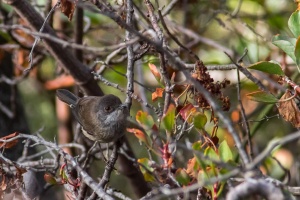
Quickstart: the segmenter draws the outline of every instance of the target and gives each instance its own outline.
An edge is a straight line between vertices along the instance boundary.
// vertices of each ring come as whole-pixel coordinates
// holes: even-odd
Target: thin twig
[[[18,135],[12,138],[6,140],[4,139],[0,139],[0,142],[6,143],[23,138],[28,139],[38,144],[43,145],[56,151],[73,167],[78,171],[82,178],[82,181],[86,183],[100,198],[104,198],[110,200],[114,199],[113,198],[106,194],[102,188],[98,186],[96,182],[80,167],[75,158],[74,158],[70,155],[64,152],[62,148],[60,148],[57,144],[50,142],[46,141],[42,138],[32,135],[20,133]],[[0,153],[0,158],[1,158],[6,162],[15,167],[16,163],[11,162],[5,158]]]
[[[160,68],[161,73],[165,84],[165,93],[163,115],[167,112],[171,99],[171,95],[172,91],[171,88],[171,84],[170,80],[169,75],[166,68],[166,60],[163,52],[159,52]],[[162,45],[162,47],[166,47],[166,44],[164,36],[162,31],[158,24],[158,21],[156,16],[154,13],[154,7],[150,1],[149,0],[145,0],[146,7],[147,7],[150,19],[152,26],[156,33],[159,41]]]
[[[261,90],[265,92],[270,93],[268,89],[256,78],[245,68],[240,65],[241,64],[236,63],[228,53],[224,52],[230,59],[235,65],[238,69],[240,71],[249,79],[257,85]],[[247,53],[248,50],[246,49],[244,53],[244,54]]]
[[[182,44],[169,30],[166,24],[162,14],[160,9],[159,11],[158,9],[158,13],[162,24],[164,29],[171,38],[182,48],[187,51],[192,58],[196,60],[194,61],[200,60],[198,56],[193,52]]]
[[[132,104],[132,100],[131,95],[134,91],[134,61],[135,63],[134,56],[133,47],[132,45],[128,45],[127,48],[127,71],[126,75],[127,79],[127,90],[126,94],[127,94],[125,102],[129,110],[130,110]],[[127,11],[126,14],[126,21],[127,25],[132,27],[133,29],[133,14],[134,10],[133,9],[133,5],[132,0],[127,0],[126,3],[127,3],[126,6]],[[126,30],[126,39],[127,41],[131,39],[132,38],[132,34],[130,31]]]
[[[31,31],[31,30],[24,27],[25,26],[17,25],[10,25],[12,26],[4,25],[0,24],[0,28],[4,30],[8,30],[17,29],[24,31],[25,33],[33,35],[35,37],[46,39],[50,40],[56,43],[61,44],[64,48],[71,47],[71,48],[89,52],[100,53],[107,52],[121,48],[124,48],[129,45],[132,44],[136,43],[139,39],[137,36],[129,41],[119,43],[115,45],[108,46],[102,47],[93,47],[80,44],[73,43],[66,41],[47,33],[37,32]]]
[[[114,166],[117,160],[118,156],[119,142],[121,141],[119,141],[114,144],[114,145],[112,153],[109,160],[106,164],[104,172],[102,177],[98,185],[98,187],[105,188],[106,184],[108,183],[112,172],[114,168]],[[96,193],[94,193],[86,200],[93,200],[97,198],[97,197]]]
[[[29,68],[25,69],[24,71],[26,74],[26,71],[31,71],[33,64],[32,66],[33,60],[33,52],[35,47],[40,40],[40,37],[39,36],[35,36],[35,40],[31,49],[29,56],[29,60],[30,64]],[[40,33],[43,32],[45,26],[49,18],[55,10],[60,4],[60,0],[58,0],[51,10],[50,11],[46,17],[39,31]]]
[[[120,87],[118,84],[112,83],[107,80],[102,76],[97,74],[94,72],[91,73],[96,77],[94,78],[104,83],[105,85],[113,87],[119,90],[124,93],[126,92],[126,90]],[[131,94],[131,98],[132,98],[136,100],[140,103],[145,104],[143,105],[151,109],[159,116],[161,116],[160,110],[156,108],[152,105],[143,100],[133,93]]]
[[[251,162],[253,155],[253,150],[251,138],[249,123],[246,116],[245,111],[242,100],[241,99],[241,87],[240,74],[238,69],[237,72],[237,89],[238,101],[241,108],[241,113],[244,126],[246,132],[247,140],[249,148],[249,158]],[[238,60],[241,61],[242,61],[242,58]],[[242,56],[243,58],[246,54],[243,56]]]

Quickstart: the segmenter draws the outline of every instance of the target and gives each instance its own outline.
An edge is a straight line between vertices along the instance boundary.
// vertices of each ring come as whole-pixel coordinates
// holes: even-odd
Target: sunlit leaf
[[[184,169],[180,168],[178,168],[175,173],[175,179],[182,185],[188,185],[190,182],[190,178],[186,171]]]
[[[278,99],[271,94],[261,91],[256,92],[250,93],[246,95],[249,99],[254,101],[268,103],[277,103],[278,101]]]
[[[140,124],[146,129],[152,128],[154,124],[154,121],[151,115],[150,115],[146,112],[144,112],[140,110],[140,111],[137,112],[136,117],[136,121]]]
[[[230,160],[233,160],[233,155],[229,146],[230,145],[228,145],[226,140],[224,140],[219,146],[218,151],[219,155],[222,160],[222,161],[226,162]]]
[[[204,155],[211,159],[216,161],[220,160],[219,156],[216,152],[212,147],[207,147],[204,152]]]
[[[294,12],[290,17],[288,21],[288,24],[289,28],[294,35],[296,39],[297,38],[300,36],[300,13],[298,10]]]
[[[273,74],[283,76],[284,74],[283,70],[281,69],[280,64],[274,61],[261,61],[256,63],[255,63],[251,65],[247,68],[252,69],[253,69],[257,70],[271,74]]]
[[[160,82],[161,78],[161,74],[160,73],[157,69],[157,68],[154,64],[150,63],[148,63],[149,68],[152,73],[158,82]]]
[[[286,36],[277,35],[272,38],[272,43],[281,49],[288,55],[292,58],[295,63],[296,63],[296,59],[294,51],[295,51],[296,42],[296,38],[290,38]]]
[[[171,103],[166,113],[163,117],[162,120],[162,124],[166,130],[170,133],[172,130],[174,126],[175,122],[175,109],[176,109],[174,105],[172,104]]]
[[[159,98],[163,97],[163,95],[164,89],[162,88],[156,88],[156,91],[152,93],[152,101],[155,101]]]
[[[126,128],[127,132],[132,133],[134,133],[137,138],[141,141],[145,143],[147,144],[145,145],[148,145],[148,141],[146,136],[141,130],[134,128],[127,128],[127,130]]]
[[[140,166],[140,169],[143,175],[145,180],[149,182],[153,182],[155,180],[154,176],[150,173],[148,172],[152,172],[155,170],[151,167],[150,166],[150,160],[147,158],[143,158],[136,160],[143,166]]]
[[[300,71],[300,37],[298,37],[295,48],[295,52],[294,53],[296,58],[296,62],[299,73]]]
[[[215,164],[213,161],[220,161],[220,157],[219,156],[215,150],[215,149],[209,146],[205,149],[204,154],[204,155],[208,158],[200,162],[205,162],[201,164],[201,166],[204,165],[208,167],[212,167],[216,165]]]
[[[68,176],[65,170],[62,170],[61,178],[64,180],[68,180]]]

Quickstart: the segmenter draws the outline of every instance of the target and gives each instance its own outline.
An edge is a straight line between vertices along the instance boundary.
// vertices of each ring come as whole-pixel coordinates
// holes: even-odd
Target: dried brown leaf
[[[61,10],[61,12],[65,14],[68,18],[70,22],[71,21],[73,16],[74,10],[75,12],[76,5],[75,1],[71,0],[61,0],[61,6],[60,4]]]
[[[289,92],[291,91],[287,91],[281,98],[278,107],[279,112],[282,117],[287,121],[291,123],[294,127],[299,128],[300,126],[300,112],[294,99],[288,100],[289,101],[284,101],[284,100],[289,98],[293,95]]]
[[[6,175],[2,176],[1,187],[0,185],[1,191],[5,191],[7,187],[6,180],[6,176],[4,176]]]

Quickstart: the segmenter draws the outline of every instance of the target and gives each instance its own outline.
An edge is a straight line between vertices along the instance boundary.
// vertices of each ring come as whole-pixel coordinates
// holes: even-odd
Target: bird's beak
[[[127,105],[125,104],[121,104],[119,107],[119,109],[123,110],[126,109],[127,109]]]

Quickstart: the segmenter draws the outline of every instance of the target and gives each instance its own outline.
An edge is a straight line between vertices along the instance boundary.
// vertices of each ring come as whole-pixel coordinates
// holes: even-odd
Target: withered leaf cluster
[[[192,77],[196,79],[202,86],[214,96],[220,100],[222,104],[222,109],[227,112],[230,108],[230,100],[228,96],[224,96],[224,95],[221,90],[221,89],[226,88],[226,86],[230,84],[229,80],[225,79],[221,82],[214,82],[214,79],[212,78],[207,70],[207,67],[201,61],[197,61],[196,64],[195,69],[192,73]],[[211,108],[210,104],[203,96],[200,92],[191,88],[191,91],[195,91],[196,92],[192,92],[193,96],[199,107],[205,109],[209,109]]]

